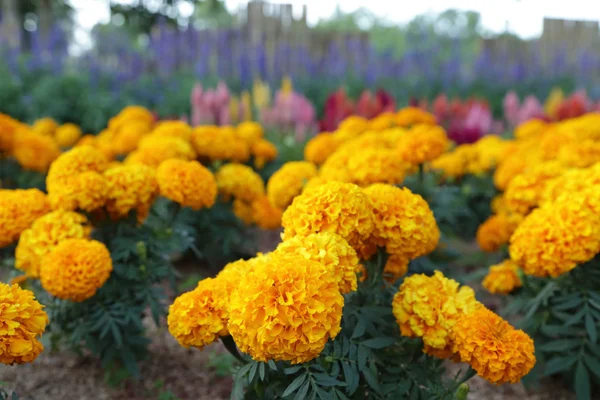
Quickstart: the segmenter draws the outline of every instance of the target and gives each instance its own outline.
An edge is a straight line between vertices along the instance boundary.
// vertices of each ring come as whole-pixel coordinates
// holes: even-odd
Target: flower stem
[[[220,338],[226,348],[229,352],[232,355],[239,361],[245,364],[247,361],[243,358],[239,352],[237,347],[231,335],[227,335]]]

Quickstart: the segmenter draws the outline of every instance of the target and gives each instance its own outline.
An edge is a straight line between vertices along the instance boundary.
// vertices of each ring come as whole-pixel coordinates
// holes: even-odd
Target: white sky
[[[494,32],[503,32],[508,22],[509,31],[524,37],[532,37],[541,34],[543,17],[549,17],[569,19],[600,20],[600,6],[593,6],[594,0],[451,0],[309,0],[288,0],[284,1],[272,0],[271,3],[284,3],[293,4],[296,13],[300,13],[303,4],[308,5],[308,17],[309,23],[315,23],[321,18],[326,18],[332,15],[338,3],[343,11],[350,12],[362,7],[366,7],[376,14],[395,22],[404,23],[409,21],[417,15],[429,12],[438,13],[450,8],[477,11],[481,14],[482,23],[485,28]],[[77,21],[83,31],[78,33],[78,39],[85,39],[85,30],[90,30],[97,22],[105,22],[109,20],[108,0],[70,0],[77,11]],[[235,10],[239,7],[245,5],[248,1],[240,0],[225,0],[228,9]],[[125,4],[128,0],[122,0]]]

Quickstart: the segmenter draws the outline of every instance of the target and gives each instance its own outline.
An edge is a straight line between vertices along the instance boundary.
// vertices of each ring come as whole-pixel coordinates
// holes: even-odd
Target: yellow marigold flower
[[[129,153],[135,150],[143,137],[150,132],[150,125],[146,122],[138,120],[133,120],[122,125],[112,140],[112,145],[115,153],[120,155]]]
[[[253,258],[246,260],[242,259],[229,263],[218,273],[216,278],[224,283],[227,287],[227,300],[229,303],[229,299],[232,293],[238,288],[243,277],[253,270],[255,266],[265,262],[269,259],[271,253],[268,255],[264,255],[260,254]]]
[[[385,130],[392,127],[396,125],[396,119],[397,119],[395,114],[391,112],[383,112],[372,119],[369,123],[369,129],[376,131],[380,131]]]
[[[404,127],[408,127],[414,125],[421,124],[436,125],[436,117],[432,114],[426,111],[416,107],[406,107],[398,111],[396,115],[396,122],[398,126]]]
[[[507,150],[513,145],[510,141],[504,140],[499,136],[492,134],[488,134],[479,139],[473,146],[475,150],[477,160],[477,164],[479,164],[479,169],[487,171],[492,170],[502,158]]]
[[[328,182],[329,181],[323,178],[324,177],[317,176],[312,178],[307,181],[304,187],[304,190],[314,187],[316,187]]]
[[[107,200],[108,188],[107,180],[102,174],[92,171],[88,171],[69,177],[62,179],[48,187],[48,199],[52,209],[57,210],[59,209],[73,211],[79,209],[90,212],[104,206]]]
[[[252,218],[256,225],[264,229],[276,229],[281,227],[282,210],[276,207],[270,202],[266,196],[261,196],[253,201],[251,205],[252,213]]]
[[[516,330],[500,317],[485,307],[481,307],[473,312],[462,315],[454,327],[454,349],[459,355],[461,361],[469,363],[478,374],[487,380],[496,384],[509,383],[517,383],[532,369],[536,361],[534,353],[534,342],[523,330]]]
[[[11,152],[13,148],[14,137],[23,132],[27,132],[30,128],[25,124],[20,122],[5,114],[0,113],[0,152]]]
[[[499,264],[490,266],[487,274],[482,283],[483,287],[491,293],[496,294],[507,294],[513,291],[514,289],[522,286],[521,280],[518,274],[518,266],[512,260],[508,259]]]
[[[459,283],[454,280],[446,278],[440,271],[435,271],[434,275],[430,277],[423,274],[412,275],[404,280],[392,302],[392,310],[403,336],[422,338],[425,345],[440,352],[448,353],[447,350],[452,348],[453,340],[452,332],[457,322],[463,315],[473,312],[482,305],[475,298],[475,293],[470,287],[464,286],[459,289]]]
[[[450,145],[450,142],[444,129],[439,126],[423,124],[413,126],[407,135],[404,135],[398,144],[397,149],[401,159],[414,165],[418,165],[428,161],[432,161],[447,151]]]
[[[97,290],[102,287],[109,277],[113,268],[109,251],[103,243],[94,240],[80,239],[67,239],[62,241],[43,257],[40,267],[40,278],[42,287],[52,295],[61,299],[81,302],[95,295]]]
[[[0,189],[0,248],[7,246],[16,241],[22,233],[37,219],[50,211],[50,208],[45,194],[37,189],[18,190],[6,190]]]
[[[92,171],[97,172],[103,172],[107,167],[108,161],[104,154],[93,147],[87,145],[83,145],[72,149],[67,152],[61,154],[51,165],[46,181],[48,190],[51,190],[53,185],[58,184],[64,178],[70,177],[78,174],[84,172]]]
[[[368,129],[369,123],[365,118],[355,115],[353,115],[346,118],[340,123],[336,132],[335,133],[336,139],[339,139],[340,141],[344,141],[357,136],[364,132]]]
[[[328,157],[335,152],[339,144],[338,140],[330,133],[325,132],[317,135],[308,141],[304,149],[304,159],[317,165],[323,164]]]
[[[227,198],[232,197],[251,203],[256,199],[263,196],[265,193],[264,183],[261,177],[251,168],[245,165],[232,163],[222,166],[215,175],[219,192]]]
[[[182,121],[164,121],[159,123],[151,133],[151,137],[176,137],[188,142],[190,141],[192,132],[192,128],[186,122]]]
[[[53,136],[55,132],[59,126],[56,121],[49,117],[47,117],[36,120],[32,126],[32,130],[36,133],[40,135],[49,136]]]
[[[555,201],[559,197],[564,194],[571,194],[595,187],[600,184],[600,164],[597,164],[589,168],[581,169],[573,169],[565,171],[562,175],[548,181],[541,196],[540,204],[543,204]]]
[[[191,142],[198,155],[209,159],[213,161],[218,160],[228,160],[238,162],[246,162],[250,157],[250,148],[248,143],[237,136],[235,130],[225,127],[221,128],[214,126],[201,126],[194,128],[192,133]]]
[[[549,124],[544,121],[537,119],[532,119],[522,123],[515,128],[514,134],[515,138],[520,139],[529,139],[541,136],[543,134],[548,130]]]
[[[30,227],[21,234],[15,253],[15,267],[20,270],[24,271],[29,277],[38,278],[42,257],[50,251],[57,245],[64,240],[73,238],[78,239],[89,238],[91,231],[87,224],[87,218],[80,214],[74,212],[58,210],[45,215],[37,219]]]
[[[242,277],[238,288],[231,296],[229,307],[230,317],[228,327],[229,331],[239,348],[257,361],[284,360],[297,364],[312,360],[320,354],[328,340],[335,338],[341,329],[342,308],[345,301],[339,291],[337,280],[326,266],[318,262],[293,254],[268,256],[268,262],[259,262],[252,270]]]
[[[340,292],[343,294],[357,290],[357,274],[360,270],[359,260],[355,250],[349,245],[347,241],[335,233],[323,232],[307,235],[309,236],[297,236],[283,242],[275,249],[276,254],[295,254],[304,258],[319,262],[327,267],[336,279],[338,283]]]
[[[193,347],[201,349],[219,338],[228,334],[227,324],[229,316],[228,307],[228,301],[229,296],[225,282],[217,278],[207,278],[200,281],[194,290],[180,295],[169,308],[169,312],[167,320],[169,331],[182,347]]]
[[[209,170],[196,161],[187,161],[175,159],[170,159],[161,163],[157,170],[156,177],[161,195],[185,207],[189,207],[196,210],[203,208],[209,208],[213,206],[215,202],[217,194],[217,187],[215,178]]]
[[[118,115],[109,120],[108,128],[112,130],[117,130],[123,125],[128,123],[132,121],[143,121],[148,124],[152,124],[154,122],[155,118],[151,112],[147,109],[141,106],[132,105],[124,108],[120,111]]]
[[[376,148],[367,148],[352,155],[348,160],[346,168],[350,181],[360,186],[364,186],[376,183],[383,183],[398,184],[402,182],[411,166],[401,158],[392,150]]]
[[[67,123],[60,126],[56,129],[55,136],[56,141],[61,148],[65,148],[72,147],[78,141],[82,134],[80,127],[71,123]]]
[[[467,170],[467,166],[468,160],[460,153],[456,151],[444,154],[432,161],[429,165],[430,169],[436,170],[441,172],[444,177],[449,178],[459,178],[466,174]]]
[[[536,209],[524,219],[512,235],[509,248],[510,256],[523,270],[526,274],[542,277],[550,276],[556,277],[573,269],[579,263],[586,262],[595,256],[600,250],[600,221],[597,214],[585,204],[586,199],[578,192],[567,197],[562,201],[558,201]]]
[[[498,251],[502,246],[508,243],[513,233],[523,218],[520,214],[496,214],[491,216],[483,223],[478,228],[476,238],[478,244],[481,249],[482,250],[490,253]]]
[[[254,166],[258,169],[262,169],[266,163],[275,160],[278,154],[278,151],[276,146],[267,140],[263,139],[259,139],[251,145],[251,152],[254,158]]]
[[[247,121],[239,124],[236,129],[237,136],[251,145],[262,139],[264,134],[262,126],[258,122]]]
[[[126,158],[125,162],[129,164],[134,164],[138,163],[145,164],[150,166],[157,167],[164,161],[171,159],[192,160],[196,158],[196,154],[190,143],[178,137],[160,136],[151,135],[143,138],[139,143],[138,150],[133,152]]]
[[[408,258],[413,259],[431,252],[436,248],[440,237],[440,232],[433,214],[426,201],[419,194],[413,194],[408,188],[399,188],[391,185],[381,184],[375,184],[364,189],[364,193],[368,196],[373,208],[375,227],[372,238],[378,246],[385,246],[389,254],[402,254]]]
[[[506,214],[510,213],[510,212],[506,204],[505,198],[504,198],[503,194],[499,194],[494,197],[491,202],[491,209],[492,213],[497,214]]]
[[[523,172],[532,161],[519,154],[517,155],[513,155],[502,161],[495,170],[493,178],[496,188],[502,191],[506,190],[510,182],[517,176]]]
[[[270,201],[274,206],[284,210],[291,204],[294,198],[301,193],[306,182],[317,175],[317,169],[315,165],[309,162],[302,161],[286,162],[278,171],[271,176],[267,184],[267,195]]]
[[[50,165],[60,154],[60,150],[56,142],[52,137],[24,131],[14,138],[13,147],[13,155],[21,166],[25,169],[33,170],[44,173],[47,172]]]
[[[149,166],[138,164],[140,165],[123,165],[114,167],[107,170],[104,174],[108,186],[106,206],[108,211],[113,218],[120,218],[128,215],[131,210],[136,210],[138,219],[143,220],[146,216],[143,211],[148,210],[158,193],[158,186],[155,170]]]
[[[31,291],[22,289],[16,284],[11,286],[0,282],[0,363],[9,365],[26,363],[34,361],[43,350],[43,345],[38,339],[44,331],[49,321],[47,314],[43,310],[43,306],[37,301]]]
[[[593,140],[585,140],[568,144],[559,148],[557,160],[567,166],[577,168],[585,168],[600,162],[600,143]]]
[[[250,225],[254,223],[254,213],[253,209],[252,204],[247,202],[240,199],[234,199],[233,204],[233,213],[241,220],[247,225]]]
[[[507,206],[510,210],[524,215],[539,204],[546,185],[551,179],[559,176],[565,172],[565,166],[556,161],[548,161],[534,166],[512,179],[508,185],[504,194],[504,198]]]
[[[394,282],[403,276],[408,272],[408,267],[410,259],[403,254],[390,254],[385,265],[384,270],[384,274],[386,275],[386,279],[390,282]]]
[[[358,186],[349,183],[330,182],[305,190],[301,195],[297,196],[284,213],[282,219],[282,224],[284,228],[284,241],[296,236],[306,236],[312,233],[327,232],[336,233],[348,241],[354,249],[359,249],[370,236],[374,228],[373,217],[373,210],[368,197]]]

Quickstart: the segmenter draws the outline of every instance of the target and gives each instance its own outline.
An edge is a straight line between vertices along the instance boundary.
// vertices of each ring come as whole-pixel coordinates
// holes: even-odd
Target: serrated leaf
[[[342,362],[342,367],[347,388],[349,394],[352,395],[358,386],[359,381],[360,377],[358,371],[348,362]]]
[[[373,349],[379,349],[384,348],[390,346],[395,343],[396,339],[391,337],[382,337],[378,338],[374,338],[366,340],[361,342],[361,345]]]
[[[329,375],[321,373],[317,373],[313,374],[313,376],[315,378],[315,382],[320,386],[346,386],[346,384]]]
[[[548,376],[564,371],[568,370],[572,365],[574,365],[577,360],[577,356],[570,355],[563,357],[559,356],[555,357],[548,361],[545,365],[544,372],[544,376]]]
[[[573,349],[581,345],[582,341],[578,339],[565,339],[561,340],[557,340],[541,345],[537,349],[544,352],[562,352]]]
[[[284,397],[288,396],[294,392],[305,382],[307,378],[307,374],[305,373],[295,378],[286,389],[281,396]]]
[[[583,362],[584,361],[579,361],[575,373],[575,388],[577,400],[591,400],[591,385],[590,381],[589,374]]]
[[[590,313],[587,313],[585,319],[585,324],[586,330],[590,339],[592,343],[596,343],[597,339],[597,327],[593,318],[592,317]]]
[[[308,381],[306,381],[298,391],[294,398],[294,400],[303,400],[305,399],[310,386]]]
[[[369,353],[368,349],[362,346],[358,346],[358,367],[359,371],[363,371],[366,365],[367,359]]]
[[[366,324],[364,320],[360,319],[359,319],[351,337],[351,339],[361,338],[360,337],[365,334],[366,328]]]
[[[363,370],[362,372],[364,377],[368,384],[376,393],[380,394],[383,392],[382,391],[377,374],[377,371],[373,369],[374,365],[372,362],[370,367]]]

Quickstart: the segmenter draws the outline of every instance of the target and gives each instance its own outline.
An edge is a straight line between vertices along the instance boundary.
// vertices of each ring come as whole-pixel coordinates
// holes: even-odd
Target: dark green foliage
[[[36,188],[45,191],[45,175],[36,171],[24,170],[14,159],[2,158],[0,155],[0,179],[3,189],[25,189]]]
[[[426,355],[422,352],[421,340],[402,337],[392,312],[391,303],[398,286],[384,283],[382,273],[386,260],[384,253],[380,252],[375,260],[367,263],[369,278],[360,284],[358,291],[345,296],[342,330],[336,338],[328,343],[319,357],[305,364],[293,365],[286,362],[275,362],[263,363],[247,359],[247,363],[236,371],[232,399],[330,399],[402,399],[406,398],[423,399],[453,399],[461,381],[446,381],[443,377],[442,361]]]
[[[600,327],[600,260],[594,259],[557,278],[542,279],[525,276],[523,280],[523,287],[511,301],[505,312],[511,315],[520,315],[520,326],[530,334],[534,340],[536,348],[537,365],[527,377],[528,384],[544,376],[561,375],[576,393],[578,400],[585,400],[595,398],[600,394],[600,345],[598,341],[598,331]]]

